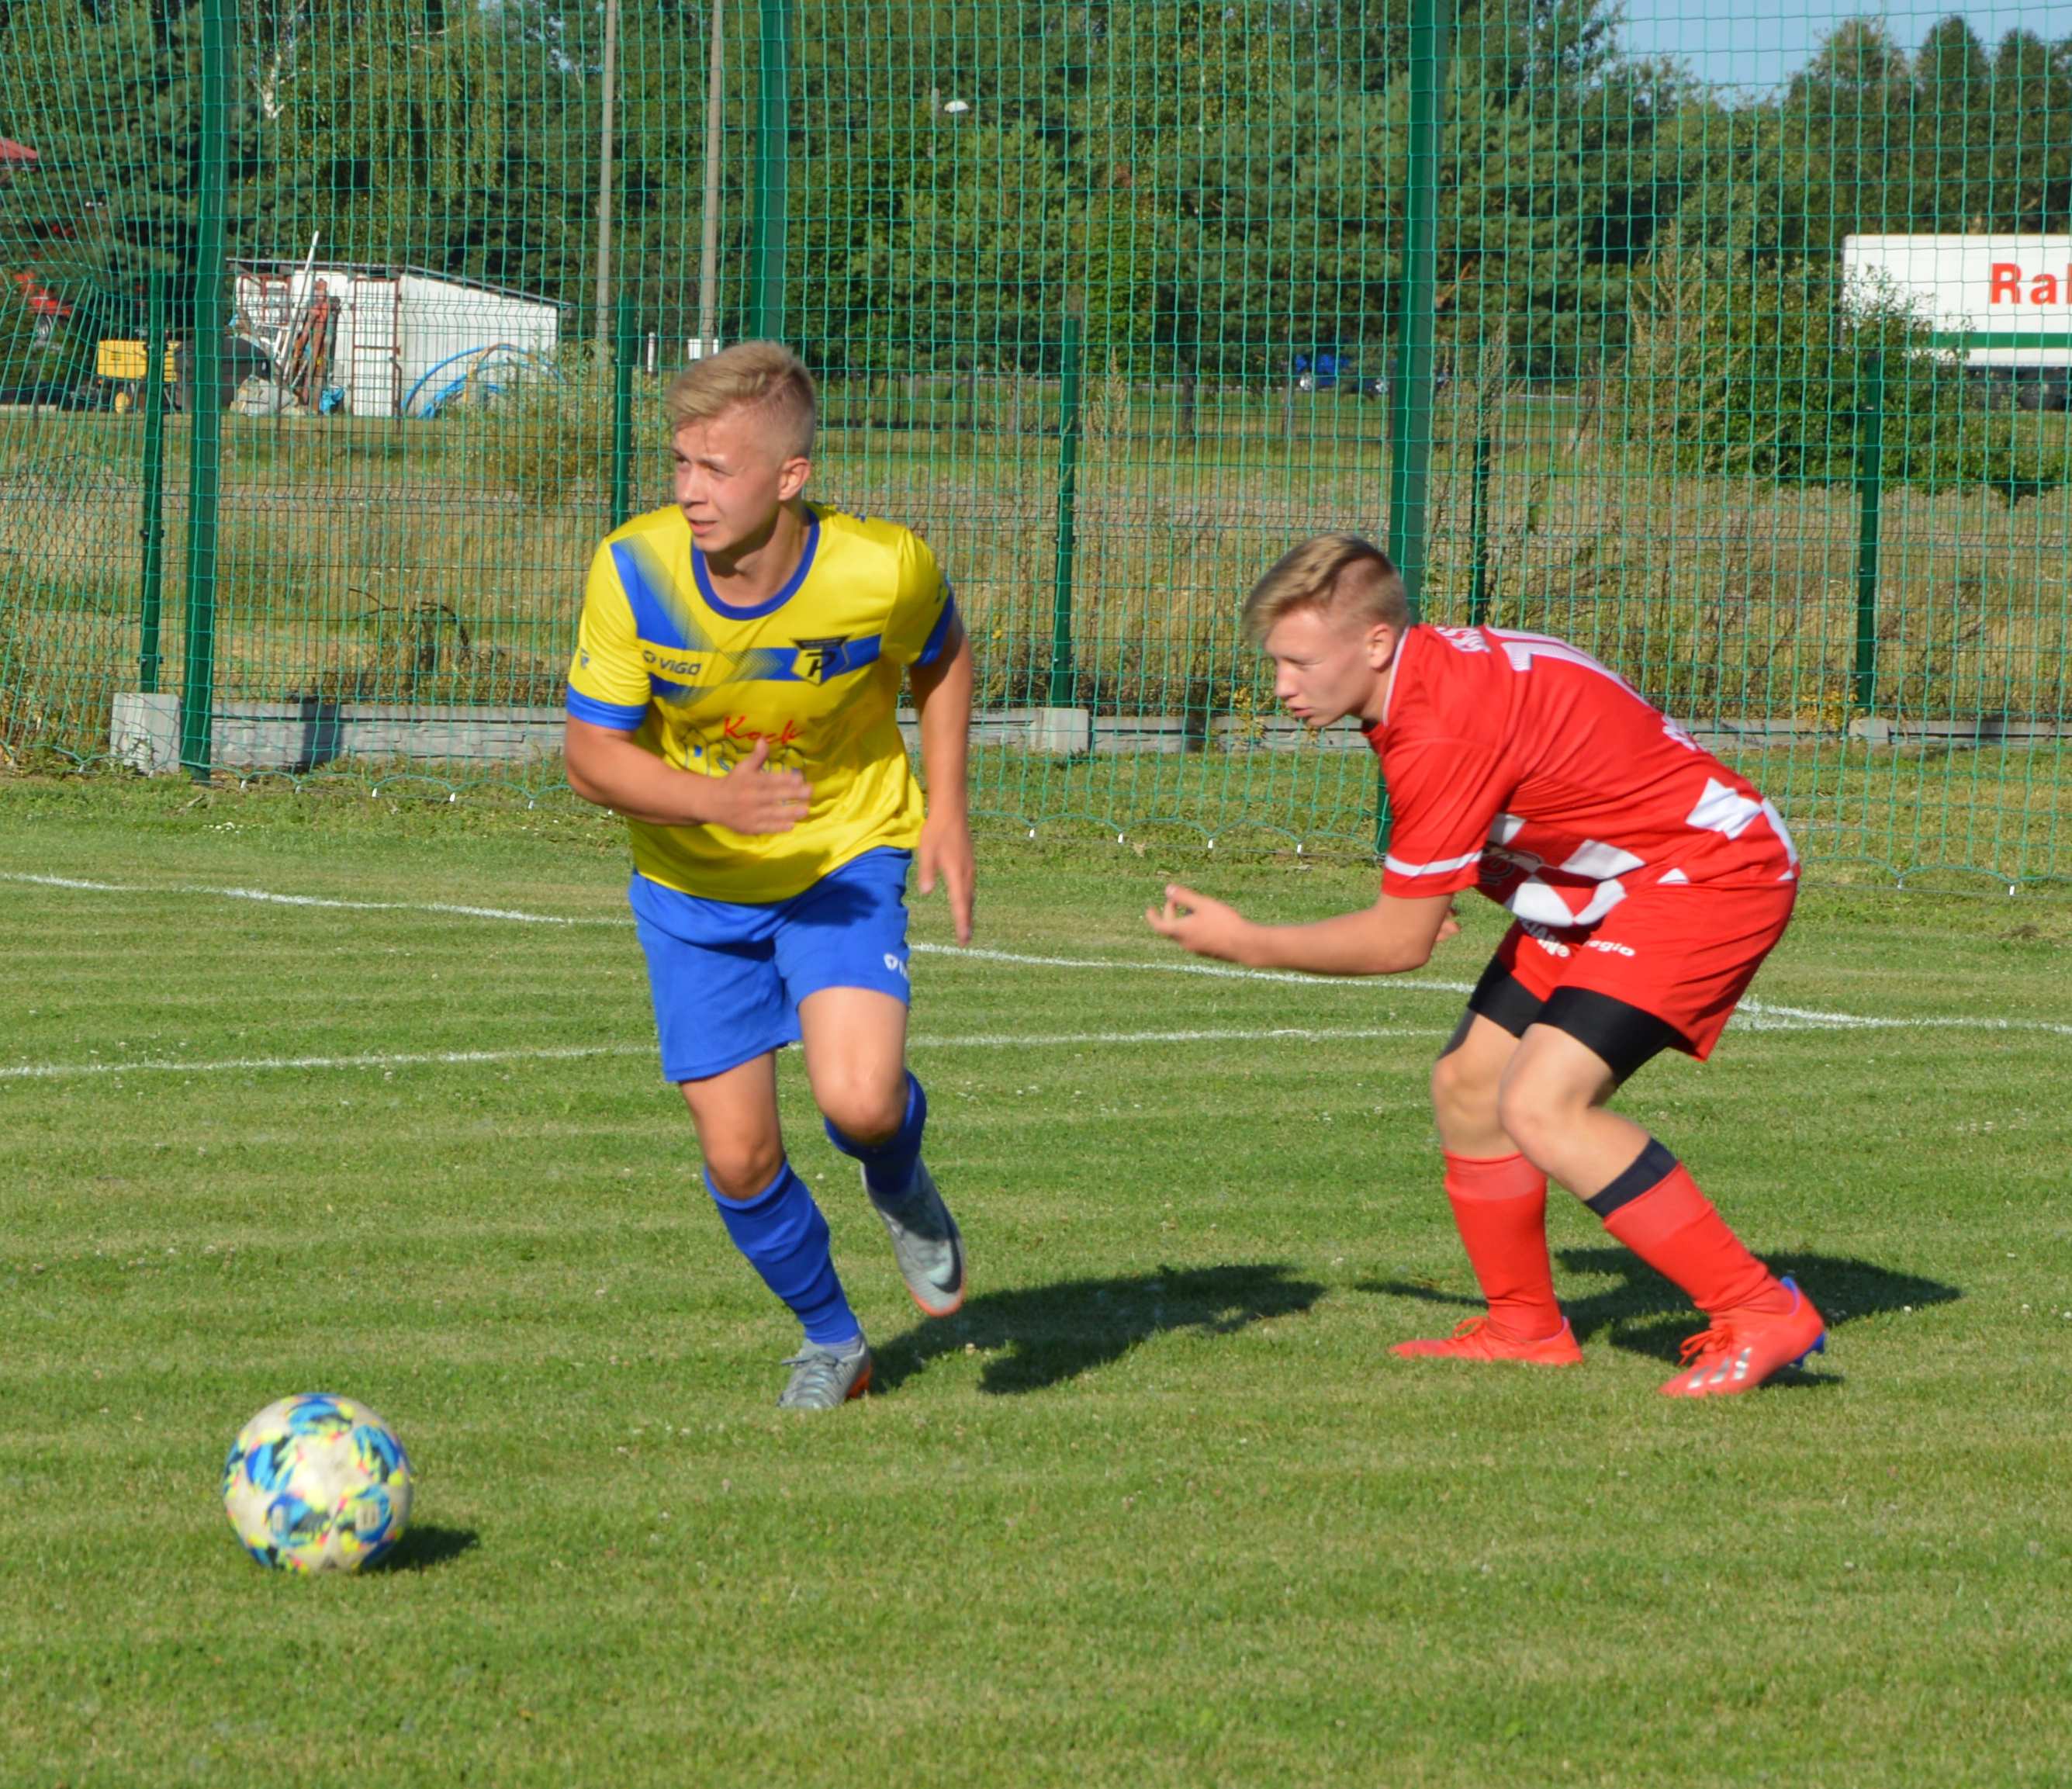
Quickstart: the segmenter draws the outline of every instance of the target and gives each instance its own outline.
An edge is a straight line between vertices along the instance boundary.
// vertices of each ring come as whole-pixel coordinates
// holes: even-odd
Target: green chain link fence
[[[1778,796],[1811,857],[1901,874],[1932,866],[2017,882],[2071,874],[2072,23],[2044,1],[1991,14],[1998,37],[1931,13],[1819,19],[1737,0],[1692,22],[1666,0],[951,1],[815,7],[720,0],[17,0],[0,24],[0,750],[10,759],[554,785],[560,693],[588,551],[619,517],[665,500],[660,389],[701,343],[777,333],[800,347],[824,384],[816,495],[921,526],[951,566],[980,659],[976,805],[1026,820],[1373,841],[1380,792],[1361,742],[1281,722],[1235,618],[1256,572],[1305,533],[1353,527],[1389,542],[1432,619],[1556,631],[1596,652]]]

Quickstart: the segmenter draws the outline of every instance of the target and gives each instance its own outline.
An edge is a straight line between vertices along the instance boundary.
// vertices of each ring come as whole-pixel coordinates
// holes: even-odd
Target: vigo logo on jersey
[[[641,659],[652,677],[659,675],[669,681],[687,685],[696,685],[704,678],[707,661],[703,657],[685,656],[642,644]]]

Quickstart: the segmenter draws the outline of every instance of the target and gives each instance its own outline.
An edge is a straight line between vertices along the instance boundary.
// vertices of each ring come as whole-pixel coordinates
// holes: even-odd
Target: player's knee
[[[905,1116],[907,1090],[903,1073],[894,1080],[878,1075],[851,1074],[831,1077],[815,1085],[816,1099],[828,1121],[845,1137],[868,1145],[883,1142],[898,1132]]]
[[[1494,1077],[1474,1069],[1459,1051],[1450,1051],[1436,1061],[1431,1075],[1431,1095],[1434,1108],[1441,1121],[1462,1121],[1494,1117],[1497,1084]]]
[[[750,1200],[766,1191],[776,1178],[785,1158],[781,1141],[773,1138],[739,1138],[705,1148],[705,1171],[721,1196],[735,1201]]]
[[[1564,1090],[1551,1088],[1530,1076],[1507,1077],[1497,1093],[1497,1114],[1501,1127],[1529,1160],[1543,1166],[1562,1136],[1572,1127],[1577,1113]]]

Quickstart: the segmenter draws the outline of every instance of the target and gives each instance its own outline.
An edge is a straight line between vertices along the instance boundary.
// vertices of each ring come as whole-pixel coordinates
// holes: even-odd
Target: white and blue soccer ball
[[[411,1506],[413,1478],[401,1440],[380,1416],[356,1400],[330,1394],[306,1394],[277,1401],[250,1419],[233,1442],[224,1466],[223,1492],[227,1513],[242,1544],[256,1560],[269,1567],[304,1573],[356,1570],[388,1553],[404,1534]]]

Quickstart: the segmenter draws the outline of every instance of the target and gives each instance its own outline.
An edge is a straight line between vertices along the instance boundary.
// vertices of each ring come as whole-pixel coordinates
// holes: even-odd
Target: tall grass
[[[451,703],[548,703],[557,699],[589,554],[609,524],[610,393],[578,372],[520,389],[497,408],[427,423],[228,418],[216,586],[218,694]],[[1479,549],[1494,622],[1560,632],[1600,652],[1679,715],[1777,718],[1839,728],[1856,696],[1858,504],[1848,487],[1678,474],[1604,421],[1587,390],[1547,401],[1468,377],[1444,393],[1435,420],[1424,612],[1434,620],[1463,622]],[[1237,607],[1257,570],[1299,536],[1330,527],[1386,533],[1382,407],[1337,393],[1199,394],[1189,434],[1169,393],[1137,389],[1102,369],[1087,387],[1069,602],[1076,698],[1103,714],[1248,714],[1268,705],[1260,666],[1237,639]],[[1013,404],[1024,426],[1011,433],[1005,394],[945,384],[904,427],[860,426],[852,393],[831,393],[812,487],[823,499],[922,527],[950,567],[977,649],[983,701],[1000,707],[1044,699],[1059,589],[1055,390],[1033,385]],[[1877,711],[1902,716],[2062,722],[2072,637],[2072,497],[1889,489],[1877,600]],[[134,418],[13,417],[0,436],[0,613],[8,668],[0,686],[6,738],[76,745],[105,731],[107,695],[134,673],[140,473]],[[178,687],[187,440],[178,420],[168,431],[166,677]],[[635,509],[666,501],[658,380],[637,382]],[[1497,438],[1480,540],[1473,524],[1474,438],[1485,424]]]

